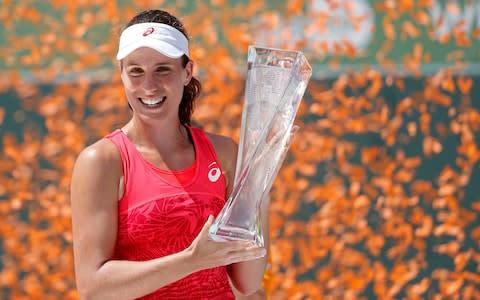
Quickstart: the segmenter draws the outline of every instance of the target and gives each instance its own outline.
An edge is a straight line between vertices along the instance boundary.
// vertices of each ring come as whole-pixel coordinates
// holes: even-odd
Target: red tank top
[[[123,132],[119,129],[107,136],[118,148],[122,160],[124,180],[124,193],[118,204],[118,231],[114,254],[114,259],[138,261],[153,259],[179,252],[188,247],[198,234],[211,213],[216,217],[225,203],[225,180],[212,143],[201,129],[189,127],[195,150],[195,163],[187,169],[179,171],[169,171],[161,169],[145,160]],[[229,284],[225,266],[194,273],[139,299],[235,299]]]

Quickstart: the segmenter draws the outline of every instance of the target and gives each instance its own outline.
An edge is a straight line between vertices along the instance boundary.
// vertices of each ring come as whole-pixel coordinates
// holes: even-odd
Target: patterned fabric
[[[117,147],[122,159],[125,188],[124,194],[119,203],[118,231],[114,259],[120,259],[138,261],[153,259],[179,252],[188,247],[200,231],[210,214],[217,216],[225,203],[225,180],[220,168],[213,145],[202,130],[189,127],[195,149],[195,163],[185,170],[177,171],[162,170],[145,160],[123,132],[119,129],[107,136]],[[235,299],[229,284],[226,267],[218,267],[194,273],[178,281],[168,285],[140,299]]]

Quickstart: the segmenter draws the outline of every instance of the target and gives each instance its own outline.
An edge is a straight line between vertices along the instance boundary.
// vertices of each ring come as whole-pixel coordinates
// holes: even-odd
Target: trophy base
[[[213,224],[210,229],[209,236],[212,240],[219,241],[239,240],[248,241],[252,241],[256,246],[263,247],[264,245],[263,237],[259,236],[255,231],[250,231],[246,229],[231,226],[223,225],[218,226],[218,224]]]

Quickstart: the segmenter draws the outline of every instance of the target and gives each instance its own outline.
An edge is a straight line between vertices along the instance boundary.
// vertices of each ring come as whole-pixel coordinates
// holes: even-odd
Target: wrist
[[[192,273],[199,271],[202,268],[198,265],[198,261],[195,260],[194,255],[194,250],[192,246],[190,246],[185,249],[178,254],[181,256],[181,260],[186,267],[190,269]]]

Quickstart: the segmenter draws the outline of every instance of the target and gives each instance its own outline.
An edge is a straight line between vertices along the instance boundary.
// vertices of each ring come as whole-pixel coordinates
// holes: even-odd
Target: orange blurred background
[[[147,8],[161,8],[171,12],[183,20],[191,38],[191,52],[196,64],[196,73],[204,88],[194,114],[194,121],[205,129],[234,137],[238,142],[245,79],[247,46],[252,44],[304,51],[313,68],[314,74],[295,120],[300,129],[272,189],[271,220],[271,267],[264,284],[271,299],[480,299],[480,293],[480,64],[480,2],[448,0],[371,0],[251,1],[243,0],[163,1],[56,1],[3,1],[0,8],[0,139],[0,299],[78,299],[74,283],[69,196],[70,177],[74,161],[81,149],[128,121],[129,112],[114,59],[121,27],[136,13]]]

